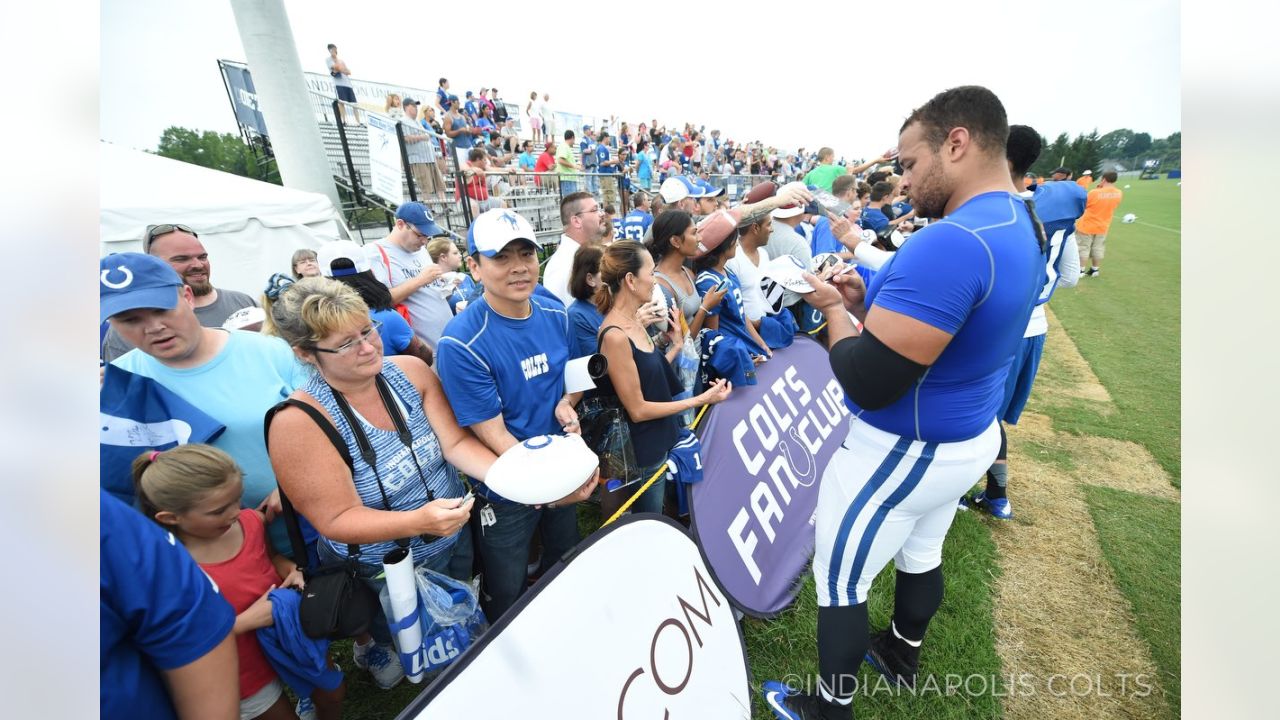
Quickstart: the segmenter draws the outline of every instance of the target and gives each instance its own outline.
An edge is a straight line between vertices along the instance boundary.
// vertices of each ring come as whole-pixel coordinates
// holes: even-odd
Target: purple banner
[[[693,485],[690,497],[692,529],[713,574],[735,605],[745,613],[758,617],[771,617],[787,607],[797,594],[799,576],[808,563],[814,547],[814,519],[822,470],[846,436],[848,412],[841,387],[830,369],[827,351],[812,339],[798,337],[792,346],[775,352],[772,359],[757,368],[757,385],[735,388],[729,398],[709,412],[699,431],[706,463],[702,482]]]

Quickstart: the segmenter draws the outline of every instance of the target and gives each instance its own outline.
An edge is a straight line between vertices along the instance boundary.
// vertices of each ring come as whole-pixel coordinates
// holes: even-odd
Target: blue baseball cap
[[[468,90],[468,91],[465,92],[466,97],[470,98],[473,97],[473,92]]]
[[[100,261],[100,322],[126,311],[145,308],[150,309],[171,310],[178,305],[179,290],[184,284],[181,278],[169,264],[157,257],[140,253],[119,253],[105,256]]]
[[[708,182],[699,178],[696,181],[697,185],[703,190],[701,197],[715,197],[725,193],[725,189],[715,187]]]
[[[423,203],[409,202],[400,205],[397,209],[395,217],[415,227],[419,232],[428,237],[433,237],[446,234],[434,221],[431,211]]]
[[[690,180],[687,176],[679,175],[670,177],[664,181],[660,187],[659,192],[666,203],[675,203],[686,198],[697,198],[704,197],[704,189]]]
[[[517,240],[526,240],[538,248],[542,247],[532,226],[527,219],[511,209],[492,209],[477,217],[467,232],[467,249],[469,256],[478,253],[488,257],[493,257],[510,243]]]

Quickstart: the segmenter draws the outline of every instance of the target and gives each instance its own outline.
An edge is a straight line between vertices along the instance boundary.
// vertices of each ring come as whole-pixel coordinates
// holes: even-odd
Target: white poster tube
[[[395,628],[394,635],[406,676],[413,683],[420,683],[424,676],[424,666],[422,660],[422,626],[418,610],[418,591],[412,556],[407,548],[397,548],[384,556],[383,564],[389,600],[393,617],[389,618],[390,627]],[[407,662],[411,657],[413,662]]]

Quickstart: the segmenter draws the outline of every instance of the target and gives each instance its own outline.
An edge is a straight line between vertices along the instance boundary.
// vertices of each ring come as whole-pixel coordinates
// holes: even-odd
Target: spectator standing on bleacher
[[[608,143],[609,135],[608,131],[601,130],[593,149],[597,171],[602,175],[617,175],[619,171],[618,162],[611,154]],[[617,177],[605,178],[602,187],[600,178],[596,176],[596,192],[600,193],[603,186],[603,195],[602,200],[607,204],[613,204],[618,202],[619,189]]]
[[[350,70],[344,61],[338,58],[337,45],[330,43],[327,47],[329,55],[326,59],[326,66],[331,76],[336,96],[340,100],[354,105],[357,101],[352,84],[349,78]],[[346,124],[346,107],[339,105],[340,121]],[[356,120],[358,123],[358,115],[355,115]]]
[[[566,130],[564,134],[564,142],[559,144],[556,149],[556,170],[559,177],[561,195],[573,194],[578,190],[578,174],[583,168],[574,158],[572,151],[575,139],[575,133],[571,130]]]
[[[525,110],[530,122],[533,142],[537,143],[543,141],[543,128],[544,122],[541,108],[543,104],[538,100],[536,90],[530,93],[530,98]],[[552,135],[548,134],[546,137],[550,139]]]
[[[510,120],[509,114],[505,102],[500,98],[498,89],[494,88],[491,91],[495,122],[499,124],[500,126]]]
[[[448,112],[454,104],[452,97],[448,94],[449,84],[447,78],[439,78],[436,94],[437,103],[442,115]]]
[[[434,195],[441,200],[445,200],[445,182],[437,162],[437,157],[435,152],[436,138],[428,132],[418,114],[420,102],[410,97],[403,100],[402,105],[404,113],[400,121],[405,127],[403,134],[410,171],[414,179],[418,197],[423,198],[429,195]]]
[[[575,253],[582,246],[602,246],[612,230],[611,224],[606,223],[603,207],[590,192],[575,192],[568,195],[561,201],[560,214],[563,230],[557,250],[547,262],[543,275],[542,284],[568,308],[573,302],[574,298],[569,289],[569,281]]]
[[[653,173],[653,160],[650,150],[650,141],[646,135],[637,142],[636,157],[636,177],[639,188],[646,191],[652,189]]]
[[[445,119],[445,134],[451,141],[451,150],[455,156],[455,162],[461,162],[461,158],[456,157],[461,150],[464,154],[475,146],[474,136],[479,133],[478,128],[472,128],[456,102],[453,102]]]
[[[541,106],[541,115],[543,119],[544,136],[551,138],[556,137],[556,123],[554,115],[554,111],[551,106],[548,93],[544,93]]]
[[[580,162],[586,173],[586,189],[595,194],[599,194],[599,178],[595,174],[598,170],[598,158],[595,151],[596,145],[592,133],[591,125],[587,124],[582,127],[583,136],[578,145]]]
[[[182,278],[183,283],[191,287],[196,319],[202,327],[220,328],[233,313],[244,308],[258,306],[257,301],[247,294],[232,290],[215,288],[211,283],[211,265],[207,252],[193,229],[181,224],[149,225],[144,234],[142,245],[143,253],[155,256],[168,263]],[[102,359],[109,363],[133,349],[134,345],[125,339],[112,326],[103,340]]]
[[[474,121],[478,119],[480,115],[480,103],[477,101],[473,92],[469,90],[465,92],[464,114],[468,117],[468,119]]]
[[[409,321],[415,333],[434,350],[446,324],[454,316],[446,299],[428,287],[442,275],[444,270],[432,261],[424,247],[431,238],[446,234],[434,221],[430,211],[423,203],[407,202],[397,208],[393,229],[385,238],[366,246],[374,276],[390,290],[393,302],[406,305],[409,311]]]

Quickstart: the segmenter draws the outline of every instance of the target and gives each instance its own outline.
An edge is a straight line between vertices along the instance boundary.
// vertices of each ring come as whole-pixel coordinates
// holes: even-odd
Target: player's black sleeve
[[[869,410],[877,410],[889,406],[903,396],[910,388],[927,370],[927,366],[913,362],[885,345],[872,334],[864,329],[861,335],[840,340],[830,351],[830,363],[835,375],[845,392],[859,407]]]

